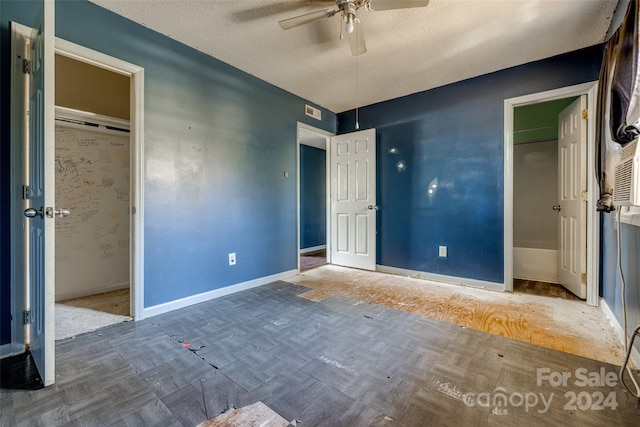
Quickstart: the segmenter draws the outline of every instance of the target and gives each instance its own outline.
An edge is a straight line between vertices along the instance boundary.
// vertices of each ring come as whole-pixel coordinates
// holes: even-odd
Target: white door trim
[[[131,229],[130,264],[131,268],[130,287],[131,296],[130,315],[136,320],[142,320],[144,311],[144,165],[144,69],[141,67],[68,41],[56,38],[56,53],[89,64],[130,77],[131,82],[130,91],[130,127],[131,149],[131,206],[132,212],[130,225]]]
[[[131,242],[130,254],[131,276],[130,280],[131,298],[131,316],[138,320],[144,319],[144,152],[144,68],[67,41],[56,37],[55,42],[56,53],[130,77],[131,81],[130,104],[130,132],[132,144],[131,159],[131,199],[135,212],[131,220],[131,231],[133,238]],[[21,319],[25,296],[21,284],[21,275],[15,273],[22,271],[21,246],[21,195],[20,191],[22,180],[20,168],[11,168],[11,213],[10,217],[11,227],[11,310],[14,319]],[[20,163],[22,141],[20,128],[21,118],[12,114],[11,123],[11,157],[13,166]],[[21,322],[15,321],[12,325],[11,346],[7,349],[0,349],[0,357],[24,352],[24,329]],[[15,91],[16,85],[21,85],[20,75],[12,67],[11,80],[11,111],[20,111],[21,99]],[[25,37],[30,37],[31,28],[20,24],[15,24],[16,30]]]
[[[22,168],[10,167],[10,202],[11,206],[10,223],[10,239],[12,243],[10,253],[10,266],[11,311],[12,319],[20,319],[26,303],[25,299],[26,295],[22,273],[23,269],[23,217],[21,213],[24,208],[20,190],[24,182]],[[14,53],[21,47],[23,42],[31,38],[31,28],[12,22],[11,27],[11,86],[10,90],[11,104],[10,132],[11,136],[10,156],[12,165],[22,165],[22,156],[24,118],[22,114],[12,114],[24,110],[26,86],[20,65]],[[10,356],[24,352],[26,342],[30,340],[26,328],[21,321],[12,321],[11,328],[11,345],[0,346],[0,357]]]
[[[296,206],[297,228],[296,234],[297,234],[296,252],[297,256],[297,270],[300,274],[300,254],[301,256],[300,243],[301,238],[300,227],[301,222],[300,213],[300,197],[301,193],[300,176],[300,145],[308,145],[301,142],[301,131],[305,131],[313,133],[325,138],[324,147],[316,147],[325,149],[326,153],[326,251],[327,263],[331,264],[330,245],[330,204],[331,200],[330,193],[330,138],[336,134],[305,124],[301,122],[297,122],[296,135],[296,185],[297,201]]]
[[[594,81],[585,83],[508,99],[504,100],[504,269],[504,291],[513,291],[513,124],[513,112],[516,107],[582,95],[587,95],[587,108],[589,112],[589,117],[587,125],[587,187],[588,191],[587,208],[587,304],[597,306],[599,302],[598,294],[599,290],[598,282],[600,245],[599,233],[600,227],[599,220],[599,214],[596,209],[597,193],[596,160],[595,121],[598,81]]]

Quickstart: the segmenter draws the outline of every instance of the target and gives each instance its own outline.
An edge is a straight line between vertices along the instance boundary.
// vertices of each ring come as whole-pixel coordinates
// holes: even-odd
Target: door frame
[[[56,53],[63,56],[120,74],[130,78],[130,139],[131,143],[130,158],[130,207],[131,211],[130,222],[130,315],[136,320],[142,320],[144,308],[144,68],[71,42],[56,38]]]
[[[144,137],[144,68],[71,42],[55,37],[55,53],[114,72],[130,77],[130,85],[131,191],[131,214],[130,279],[130,314],[136,320],[143,320],[144,296]],[[11,212],[10,218],[11,228],[11,310],[14,321],[12,325],[11,346],[10,350],[0,352],[0,356],[23,353],[25,336],[23,324],[17,320],[21,318],[26,295],[22,285],[22,214],[22,168],[21,163],[22,149],[21,130],[22,114],[11,114],[11,142],[10,155],[12,167],[10,172],[11,186],[10,196]],[[23,93],[21,69],[13,54],[14,50],[14,43],[12,40],[11,89],[11,112],[22,111]],[[30,37],[31,29],[24,25],[15,23],[16,30],[22,37]]]
[[[330,140],[335,134],[306,124],[301,122],[297,122],[296,133],[296,190],[297,200],[296,204],[297,232],[296,230],[297,240],[296,247],[297,261],[296,259],[298,273],[300,273],[300,259],[301,251],[300,247],[301,237],[300,224],[301,226],[300,209],[301,190],[300,175],[300,145],[308,145],[301,142],[301,135],[302,131],[313,133],[325,139],[325,159],[326,167],[325,171],[326,179],[325,183],[326,187],[326,259],[328,264],[331,264],[331,259],[330,220],[330,205],[331,201],[330,184],[331,173],[330,166],[330,151],[331,147]]]
[[[597,306],[599,302],[599,289],[598,285],[600,245],[600,231],[599,214],[596,209],[597,196],[597,178],[595,174],[596,156],[595,121],[598,81],[593,81],[561,88],[507,99],[504,100],[504,266],[504,291],[513,291],[513,156],[514,108],[576,96],[587,95],[587,109],[590,116],[587,123],[587,225],[587,297],[586,302],[590,305]]]

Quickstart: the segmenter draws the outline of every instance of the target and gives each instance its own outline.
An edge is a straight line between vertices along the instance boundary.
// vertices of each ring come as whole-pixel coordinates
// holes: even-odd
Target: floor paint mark
[[[465,393],[456,385],[451,386],[449,382],[444,383],[440,383],[440,381],[435,381],[433,385],[437,387],[437,391],[459,401],[464,402]]]
[[[273,321],[272,321],[269,323],[275,326],[281,326],[285,325],[289,323],[289,321],[285,319],[281,319]]]
[[[191,343],[183,340],[178,339],[175,335],[170,337],[171,340],[175,341],[180,344],[184,348],[188,350],[204,361],[213,368],[217,370],[219,369],[217,366],[209,362],[202,356],[198,353],[198,352],[206,347],[205,345],[201,345],[199,348],[191,347]]]
[[[324,356],[321,356],[320,359],[321,360],[327,364],[328,364],[356,375],[359,373],[347,366],[343,365],[339,362],[332,359],[330,359]]]

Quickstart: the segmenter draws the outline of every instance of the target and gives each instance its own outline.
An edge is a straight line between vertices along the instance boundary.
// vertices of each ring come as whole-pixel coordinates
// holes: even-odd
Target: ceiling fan
[[[363,33],[357,14],[358,9],[365,9],[369,11],[378,11],[422,7],[426,7],[430,0],[336,0],[335,2],[337,9],[326,9],[317,11],[286,19],[279,21],[279,25],[286,30],[340,14],[343,22],[340,39],[343,39],[345,31],[348,35],[353,56],[357,56],[363,54],[367,51]]]

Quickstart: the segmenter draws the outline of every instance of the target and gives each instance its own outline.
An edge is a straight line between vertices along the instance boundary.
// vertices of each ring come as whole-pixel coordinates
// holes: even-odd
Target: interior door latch
[[[51,207],[47,207],[45,211],[46,216],[49,218],[54,218],[56,215],[60,217],[66,217],[70,215],[70,211],[67,209],[62,209],[64,208],[59,209],[55,209]]]

